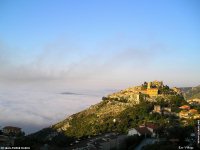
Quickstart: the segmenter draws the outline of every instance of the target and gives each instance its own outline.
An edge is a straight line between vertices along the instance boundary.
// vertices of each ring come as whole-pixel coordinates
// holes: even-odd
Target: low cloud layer
[[[61,86],[58,88],[52,86],[48,88],[46,87],[50,85],[47,85],[38,83],[34,84],[25,84],[8,86],[4,85],[0,85],[0,118],[1,122],[0,126],[2,127],[8,125],[18,126],[22,128],[26,133],[30,133],[51,125],[63,119],[72,114],[82,110],[100,101],[101,99],[101,94],[106,93],[101,91],[97,92],[98,91],[82,91],[80,88],[78,92],[83,93],[82,95],[66,94],[62,94],[59,92],[66,92],[66,89],[70,91],[67,93],[73,93],[75,89],[65,88]],[[54,84],[54,86],[60,86]]]

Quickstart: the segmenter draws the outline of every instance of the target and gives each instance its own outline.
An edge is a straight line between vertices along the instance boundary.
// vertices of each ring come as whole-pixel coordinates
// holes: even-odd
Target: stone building
[[[11,126],[7,126],[2,129],[4,130],[2,130],[5,135],[10,135],[8,134],[16,135],[21,133],[21,128]]]
[[[147,94],[151,97],[156,96],[160,95],[159,94],[159,88],[163,87],[163,82],[161,81],[155,81],[151,82],[148,82],[146,93]]]
[[[150,97],[154,96],[158,96],[159,92],[158,88],[149,88],[151,89],[147,88],[147,93]]]
[[[153,112],[160,113],[161,113],[161,106],[159,105],[154,105],[154,109]]]
[[[165,114],[170,114],[171,112],[171,108],[169,107],[162,107],[159,105],[154,105],[154,110],[153,111],[154,113]]]
[[[156,80],[152,82],[152,85],[155,86],[159,88],[159,87],[163,87],[163,81],[158,81]]]
[[[156,80],[152,82],[148,82],[148,87],[147,85],[148,90],[150,88],[158,88],[163,87],[163,81],[158,81]]]

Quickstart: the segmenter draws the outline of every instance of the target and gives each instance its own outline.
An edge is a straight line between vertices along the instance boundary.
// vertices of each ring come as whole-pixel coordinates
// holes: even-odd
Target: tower
[[[136,100],[137,98],[137,101],[140,101],[140,93],[138,93],[137,96]]]
[[[148,89],[150,89],[152,84],[152,82],[148,82],[147,90]]]

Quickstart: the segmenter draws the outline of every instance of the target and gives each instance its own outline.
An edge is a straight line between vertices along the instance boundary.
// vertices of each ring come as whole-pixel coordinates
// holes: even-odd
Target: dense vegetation
[[[162,98],[158,98],[156,103],[155,101],[154,103],[150,102],[144,101],[139,104],[132,106],[130,106],[125,109],[120,113],[117,115],[106,115],[100,118],[98,116],[95,112],[87,114],[87,112],[78,113],[78,114],[73,116],[72,120],[70,122],[70,128],[64,132],[66,135],[71,136],[77,137],[79,138],[85,136],[97,135],[97,134],[109,132],[114,131],[122,133],[126,133],[129,128],[135,127],[141,124],[149,121],[159,123],[160,125],[164,125],[168,122],[173,123],[172,119],[176,118],[173,115],[169,117],[169,116],[153,113],[151,114],[154,105],[169,106],[173,108],[171,109],[178,110],[181,105],[186,104],[186,102],[181,95],[175,95],[173,96],[168,97],[168,101],[167,101]],[[103,108],[107,105],[108,101],[103,101],[96,109],[96,111]],[[117,121],[113,122],[113,120],[114,119]]]

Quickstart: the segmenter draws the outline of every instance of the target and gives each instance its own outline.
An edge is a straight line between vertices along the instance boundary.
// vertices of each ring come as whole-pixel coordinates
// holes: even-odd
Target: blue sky
[[[25,81],[38,80],[63,79],[67,81],[79,83],[83,81],[98,84],[100,81],[103,86],[117,84],[123,86],[140,83],[146,80],[152,80],[156,79],[163,80],[170,84],[175,84],[179,86],[191,86],[200,84],[200,63],[199,59],[200,53],[200,2],[197,0],[154,0],[150,1],[144,0],[139,1],[133,0],[129,1],[105,0],[87,0],[83,1],[79,0],[38,1],[36,0],[32,1],[20,0],[16,1],[8,0],[0,0],[0,56],[1,68],[0,75],[2,80],[27,80]]]

